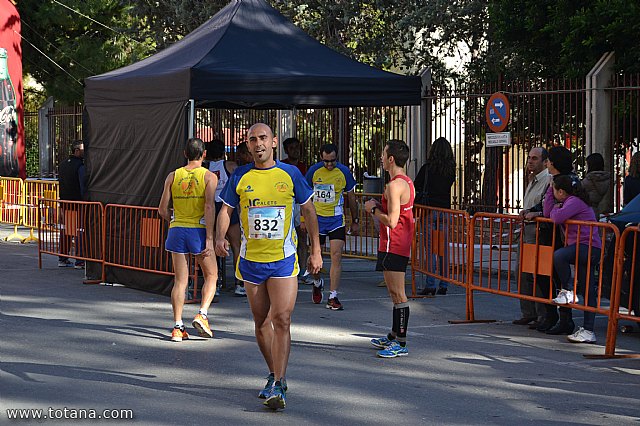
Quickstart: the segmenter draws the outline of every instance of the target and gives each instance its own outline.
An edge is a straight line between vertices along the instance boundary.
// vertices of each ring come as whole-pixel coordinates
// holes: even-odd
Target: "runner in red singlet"
[[[381,204],[374,200],[370,200],[365,203],[365,207],[380,224],[380,240],[376,270],[383,271],[384,278],[391,298],[394,304],[393,311],[393,323],[391,332],[385,337],[371,339],[371,344],[375,347],[381,349],[377,353],[378,357],[389,358],[408,355],[406,344],[407,327],[409,315],[409,306],[405,291],[405,277],[414,231],[413,205],[415,194],[413,182],[405,173],[404,167],[409,157],[409,148],[403,141],[391,140],[385,146],[382,157],[383,168],[390,174],[391,179],[385,189]]]

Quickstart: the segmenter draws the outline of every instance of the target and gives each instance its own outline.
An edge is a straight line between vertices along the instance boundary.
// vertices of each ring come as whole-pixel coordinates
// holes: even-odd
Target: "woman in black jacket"
[[[433,207],[451,209],[451,188],[456,178],[456,165],[452,147],[446,138],[440,137],[434,141],[428,152],[426,163],[422,166],[417,175],[414,184],[417,193],[415,203]],[[443,231],[444,239],[444,256],[438,256],[431,253],[431,232],[425,232],[427,236],[427,258],[430,263],[428,269],[447,278],[449,270],[447,256],[448,246],[447,217],[441,213],[434,212],[431,216],[431,229]],[[419,294],[424,295],[446,294],[448,283],[440,279],[438,288],[436,291],[436,278],[427,274],[426,285]]]

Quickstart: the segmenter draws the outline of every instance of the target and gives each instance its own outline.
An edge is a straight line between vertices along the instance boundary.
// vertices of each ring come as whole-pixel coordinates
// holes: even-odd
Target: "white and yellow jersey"
[[[248,261],[267,263],[281,260],[296,253],[297,243],[293,214],[294,203],[305,204],[314,194],[300,172],[295,166],[276,161],[275,165],[268,169],[257,169],[254,162],[237,168],[229,179],[221,194],[222,201],[229,206],[238,209],[241,228],[241,245],[240,256]]]

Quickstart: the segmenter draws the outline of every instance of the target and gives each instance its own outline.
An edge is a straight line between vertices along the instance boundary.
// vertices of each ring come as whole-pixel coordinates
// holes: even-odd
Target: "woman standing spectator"
[[[588,226],[567,225],[566,236],[566,246],[558,249],[554,253],[553,263],[555,272],[561,285],[561,289],[557,297],[553,301],[560,305],[579,303],[578,295],[574,294],[572,282],[570,265],[575,265],[577,277],[577,293],[581,296],[587,298],[588,306],[595,307],[597,295],[596,283],[594,279],[595,271],[595,259],[599,258],[602,244],[599,233]],[[554,199],[545,199],[545,212],[549,212],[549,216],[555,224],[564,224],[567,220],[596,221],[595,213],[588,203],[589,197],[577,177],[570,175],[556,175],[553,181],[553,189]],[[584,311],[584,324],[574,334],[572,329],[568,331],[567,340],[574,343],[596,343],[596,337],[594,332],[595,312]]]
[[[586,158],[587,168],[587,173],[582,181],[582,187],[586,192],[588,197],[587,202],[593,209],[597,220],[601,214],[610,213],[609,200],[606,196],[609,191],[611,182],[611,174],[604,170],[604,159],[600,153],[593,153]]]
[[[623,189],[623,206],[627,205],[634,198],[640,193],[640,151],[633,154],[631,159],[630,164],[628,175],[624,178]]]
[[[451,209],[451,188],[456,178],[456,164],[452,148],[447,138],[441,137],[434,141],[428,152],[427,160],[418,173],[414,184],[417,194],[415,203],[433,207]],[[437,270],[442,276],[448,276],[448,260],[447,256],[448,246],[448,233],[447,218],[441,213],[432,212],[431,221],[431,229],[442,231],[445,239],[444,244],[444,256],[438,256],[431,253],[431,232],[427,232],[427,258],[430,263],[429,268],[434,274]],[[436,278],[428,275],[426,279],[426,287],[418,294],[425,295],[436,295]],[[437,291],[438,295],[446,295],[448,283],[440,279]]]

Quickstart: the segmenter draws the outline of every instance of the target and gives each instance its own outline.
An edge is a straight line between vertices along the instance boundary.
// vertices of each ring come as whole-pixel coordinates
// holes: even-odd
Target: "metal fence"
[[[353,172],[357,182],[361,185],[365,174],[381,176],[380,159],[384,145],[390,138],[409,140],[408,109],[404,107],[355,107],[334,109],[306,109],[294,111],[292,134],[303,142],[302,161],[309,165],[319,161],[319,151],[324,144],[333,143],[340,148],[340,158]],[[235,147],[240,143],[246,141],[246,133],[250,126],[257,122],[263,122],[269,125],[275,130],[278,126],[278,110],[271,110],[196,109],[195,135],[206,141],[216,138],[223,140],[229,153],[228,158],[235,159]]]
[[[48,124],[40,123],[38,111],[25,111],[25,140],[27,177],[54,178],[58,175],[58,164],[66,159],[70,153],[71,143],[77,139],[82,139],[82,105],[73,106],[58,106],[47,110],[47,118]],[[40,140],[40,124],[47,126],[47,132],[42,132],[48,135],[48,140]],[[42,160],[49,164],[41,164]],[[43,172],[47,170],[52,172]]]
[[[609,164],[614,174],[613,190],[614,194],[614,209],[618,210],[622,204],[622,184],[627,173],[632,155],[640,150],[640,74],[627,75],[621,74],[614,76],[610,89],[612,105],[611,112],[611,129],[612,157]]]
[[[586,93],[584,79],[571,80],[551,80],[502,82],[483,85],[468,84],[446,85],[432,90],[427,97],[431,122],[430,134],[432,140],[443,135],[451,142],[458,167],[458,174],[452,193],[452,203],[458,208],[471,211],[484,210],[514,212],[521,208],[526,183],[524,173],[528,151],[535,146],[549,147],[562,144],[572,151],[580,168],[584,162],[586,110]],[[499,91],[507,95],[511,104],[511,118],[508,130],[512,133],[512,146],[487,148],[485,144],[487,128],[485,114],[485,105],[491,94]]]

